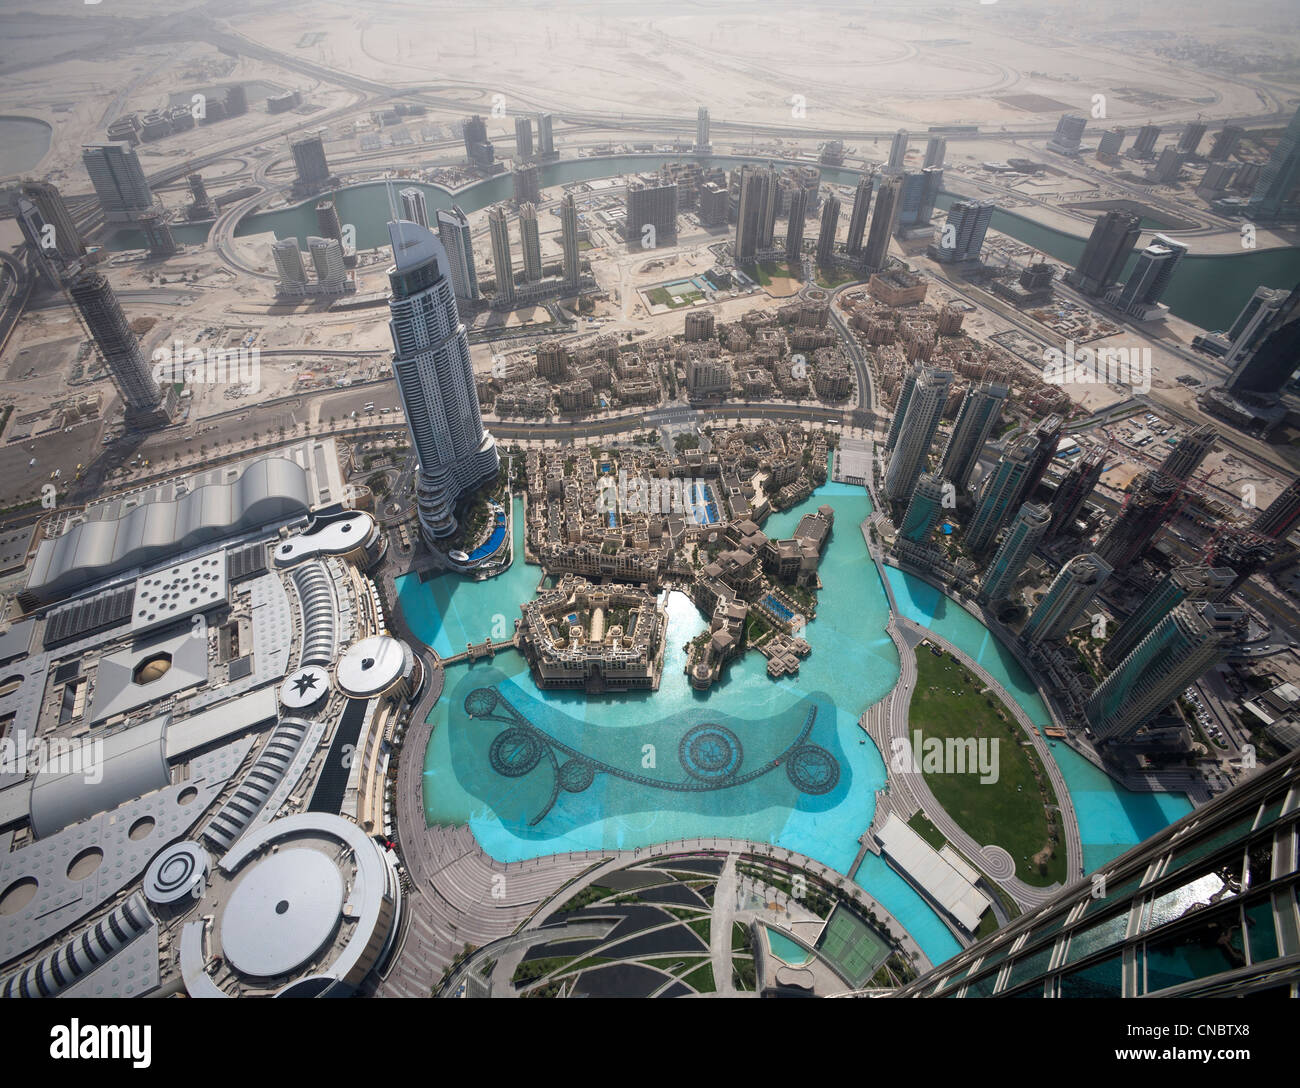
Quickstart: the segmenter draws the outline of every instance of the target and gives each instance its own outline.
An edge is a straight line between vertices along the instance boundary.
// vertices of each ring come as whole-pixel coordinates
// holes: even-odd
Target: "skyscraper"
[[[965,542],[968,549],[977,555],[987,552],[995,541],[998,531],[1021,505],[1019,498],[1024,492],[1024,482],[1033,466],[1039,443],[1033,435],[1027,435],[1019,438],[1006,450],[982,485],[975,513],[966,529]]]
[[[1277,540],[1284,540],[1300,520],[1300,478],[1297,478],[1261,513],[1252,526],[1253,531]]]
[[[769,195],[777,184],[775,172],[771,168],[746,165],[741,167],[739,190],[739,200],[735,239],[735,258],[738,263],[748,263],[753,262],[760,248],[766,209],[773,202]]]
[[[516,157],[523,159],[530,159],[533,154],[533,136],[531,119],[527,117],[516,117],[515,122],[516,148]]]
[[[1126,737],[1146,725],[1189,684],[1197,680],[1225,654],[1224,644],[1232,637],[1235,625],[1242,617],[1241,611],[1210,603],[1178,603],[1099,685],[1086,705],[1085,712],[1097,741],[1104,742]]]
[[[1170,478],[1185,482],[1197,470],[1213,448],[1218,436],[1213,426],[1204,423],[1182,436],[1160,466],[1160,471]]]
[[[69,285],[69,293],[85,323],[95,347],[103,360],[123,400],[128,426],[132,426],[145,417],[157,412],[164,398],[145,359],[142,349],[106,277],[95,271],[87,270],[76,276]]]
[[[920,365],[915,365],[904,374],[903,383],[890,421],[885,448],[886,453],[892,452],[901,433],[908,406],[921,370]]]
[[[905,161],[908,148],[909,132],[900,128],[892,138],[888,162],[881,172],[890,174],[901,173],[905,167]]]
[[[153,208],[154,198],[134,149],[125,143],[83,146],[83,161],[108,223],[123,223],[132,221]]]
[[[549,111],[537,114],[538,133],[537,138],[537,153],[541,156],[548,156],[554,154],[553,117]]]
[[[1139,257],[1124,286],[1111,287],[1105,294],[1106,301],[1140,320],[1147,320],[1166,309],[1160,303],[1179,262],[1188,250],[1188,246],[1157,233]]]
[[[510,243],[509,226],[505,206],[498,204],[490,208],[488,217],[496,283],[496,299],[503,304],[513,302],[515,295],[514,279]]]
[[[829,265],[833,262],[837,229],[841,203],[837,195],[832,191],[824,201],[820,224],[817,248],[817,262],[822,265]]]
[[[922,228],[929,225],[942,184],[942,169],[932,167],[919,171],[905,172],[902,176],[902,187],[896,223],[897,228]]]
[[[1076,114],[1063,114],[1059,120],[1055,133],[1046,145],[1048,149],[1067,155],[1074,155],[1078,154],[1082,137],[1086,126],[1086,118]]]
[[[529,203],[525,203],[520,210],[519,220],[525,280],[530,283],[539,282],[542,277],[542,262],[540,250],[540,237],[536,207]]]
[[[920,543],[928,539],[942,515],[945,481],[941,476],[929,473],[921,473],[899,528],[899,533],[903,538]]]
[[[496,478],[500,462],[494,441],[482,426],[466,334],[457,310],[443,245],[431,231],[412,222],[397,221],[388,223],[395,264],[390,270],[390,330],[394,345],[393,368],[419,467],[416,491],[419,522],[426,541],[448,538],[458,530],[456,507],[463,496]]]
[[[19,196],[15,208],[15,215],[19,228],[28,247],[28,261],[42,281],[49,287],[58,288],[62,279],[63,261],[51,236],[51,229],[44,221],[35,203],[23,196]]]
[[[1215,135],[1208,158],[1213,162],[1224,162],[1234,154],[1241,138],[1244,134],[1244,129],[1234,125],[1225,125],[1221,131]]]
[[[297,293],[293,290],[307,285],[308,278],[302,255],[295,237],[275,241],[272,245],[272,252],[277,273],[279,286],[289,293]]]
[[[308,237],[308,248],[316,273],[318,285],[328,291],[336,290],[342,287],[346,281],[346,274],[341,242],[332,238]]]
[[[487,138],[486,124],[478,114],[463,121],[463,134],[467,157],[471,165],[487,168],[491,167],[494,157],[494,147]]]
[[[581,273],[578,231],[578,217],[575,201],[572,193],[565,193],[560,203],[560,211],[563,257],[563,277],[566,287],[575,288],[579,285]]]
[[[1300,876],[1294,853],[1277,848],[1294,840],[1296,815],[1292,800],[1300,778],[1300,751],[1274,761],[1100,868],[1091,879],[1073,882],[1002,927],[896,991],[897,997],[1129,998],[1146,996],[1272,998],[1294,996],[1300,947],[1292,908]]]
[[[1001,544],[982,576],[977,599],[982,602],[994,602],[1009,599],[1020,576],[1037,546],[1044,536],[1050,523],[1050,514],[1045,506],[1034,504],[1024,504],[1019,509],[1003,537]]]
[[[931,136],[928,140],[922,167],[936,167],[941,168],[945,165],[946,151],[946,138],[942,136]]]
[[[1101,215],[1096,221],[1077,267],[1066,275],[1066,280],[1085,294],[1096,296],[1104,295],[1115,282],[1141,232],[1140,217],[1126,212],[1108,211]]]
[[[517,164],[512,167],[511,175],[512,179],[514,200],[517,207],[525,203],[539,204],[541,200],[538,167],[534,164],[521,165]]]
[[[849,224],[845,252],[851,257],[860,257],[863,247],[863,242],[867,226],[873,191],[874,175],[868,171],[860,177],[855,190],[854,202]]]
[[[458,204],[449,209],[439,209],[436,214],[439,238],[447,255],[455,297],[470,300],[477,300],[481,297],[476,270],[471,232],[467,218]]]
[[[1090,496],[1105,469],[1105,450],[1100,448],[1094,448],[1080,458],[1061,481],[1051,503],[1052,523],[1049,535],[1054,536],[1072,530],[1082,511],[1086,501]]]
[[[1300,110],[1297,110],[1263,168],[1249,202],[1250,213],[1260,219],[1275,219],[1285,211],[1290,215],[1296,214],[1297,188],[1300,184]]]
[[[22,182],[20,192],[35,204],[44,223],[54,225],[54,246],[60,256],[66,261],[74,260],[85,254],[85,248],[75,224],[57,187],[48,181],[28,179]]]
[[[1300,363],[1300,285],[1297,285],[1280,305],[1249,336],[1249,344],[1239,353],[1233,351],[1235,367],[1225,385],[1230,391],[1266,394],[1277,393],[1291,379]]]
[[[342,227],[334,202],[326,200],[318,202],[315,207],[318,232],[320,237],[342,240]]]
[[[1176,149],[1179,156],[1192,157],[1196,156],[1199,146],[1208,126],[1203,122],[1195,121],[1188,123],[1183,132]]]
[[[1101,655],[1103,665],[1113,670],[1169,613],[1176,605],[1184,601],[1201,602],[1214,600],[1222,590],[1232,584],[1235,574],[1231,569],[1200,565],[1179,567],[1166,574],[1117,628],[1104,645]]]
[[[1010,393],[1010,388],[1005,384],[985,382],[969,387],[959,410],[949,442],[942,461],[942,472],[953,484],[959,494],[965,491],[971,475],[991,431],[1000,417],[1001,410]]]
[[[792,190],[790,208],[787,223],[786,246],[786,258],[789,263],[796,264],[802,261],[802,247],[809,196],[808,190],[800,187]]]
[[[901,503],[909,500],[919,475],[925,470],[927,456],[936,433],[953,379],[953,372],[926,366],[917,378],[907,405],[906,414],[886,472],[884,491],[889,500]]]
[[[675,183],[664,182],[653,176],[634,180],[628,184],[626,200],[626,229],[628,242],[646,248],[655,248],[672,242],[677,237],[678,187]]]
[[[709,112],[706,107],[700,106],[697,113],[697,131],[694,149],[696,153],[708,154],[711,150],[710,133],[710,119]]]
[[[1037,442],[1031,460],[1014,501],[1014,506],[1031,499],[1056,454],[1060,441],[1064,425],[1063,417],[1056,414],[1050,414],[1035,425],[1032,436]]]
[[[863,266],[868,270],[878,270],[883,268],[888,258],[888,249],[898,216],[903,180],[900,176],[882,177],[870,225],[867,243],[862,255]]]
[[[304,193],[317,192],[328,187],[332,179],[325,154],[321,137],[317,136],[300,139],[290,144],[296,171],[296,179],[295,188]]]
[[[1255,290],[1224,335],[1230,346],[1224,358],[1225,365],[1235,367],[1241,357],[1254,348],[1262,337],[1261,328],[1285,303],[1288,293],[1285,289],[1273,289],[1261,286]]]
[[[1121,127],[1115,127],[1103,133],[1100,137],[1096,153],[1097,158],[1101,159],[1108,158],[1115,158],[1120,154],[1126,133],[1125,129]]]
[[[1183,484],[1152,470],[1141,475],[1131,487],[1122,509],[1098,544],[1096,550],[1114,569],[1123,571],[1137,562],[1152,540],[1174,512]]]
[[[1081,617],[1102,585],[1113,571],[1095,552],[1074,557],[1061,568],[1043,598],[1033,611],[1021,633],[1022,639],[1031,644],[1064,638]]]
[[[969,260],[979,260],[986,235],[995,207],[991,201],[955,200],[950,207],[945,226],[941,232],[938,245],[933,247],[935,259],[949,264]]]
[[[399,195],[403,219],[414,222],[428,230],[430,224],[425,197],[423,191],[413,186],[400,189]]]
[[[1139,129],[1130,153],[1134,157],[1150,157],[1161,132],[1160,127],[1149,123]]]

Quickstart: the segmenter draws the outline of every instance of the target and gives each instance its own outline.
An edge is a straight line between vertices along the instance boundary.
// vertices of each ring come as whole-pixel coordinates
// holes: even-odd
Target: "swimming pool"
[[[769,926],[765,928],[766,935],[769,948],[773,955],[788,965],[793,966],[801,966],[807,963],[812,959],[812,955],[790,937],[778,930]]]
[[[716,503],[713,500],[707,484],[700,482],[696,482],[691,486],[687,500],[696,524],[711,525],[716,523],[720,520]]]
[[[506,529],[506,519],[503,513],[497,516],[495,526],[492,533],[486,542],[469,554],[469,562],[475,562],[494,554],[500,547],[505,537]]]
[[[772,594],[768,594],[764,599],[764,604],[768,607],[783,620],[787,622],[791,620],[794,614],[791,610]]]

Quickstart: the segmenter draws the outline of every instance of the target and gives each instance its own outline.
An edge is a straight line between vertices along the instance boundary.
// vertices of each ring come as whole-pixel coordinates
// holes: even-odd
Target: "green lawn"
[[[833,288],[847,282],[860,278],[856,271],[849,269],[840,269],[828,270],[818,265],[815,272],[815,279],[817,286],[827,289]]]
[[[697,290],[687,292],[676,297],[681,301],[674,301],[674,297],[663,287],[657,287],[646,292],[647,299],[654,305],[665,305],[671,308],[679,308],[691,305],[697,300],[703,297],[703,293]]]
[[[1067,880],[1064,843],[1050,843],[1049,821],[1035,771],[1041,776],[1048,804],[1055,805],[1057,800],[1034,751],[1022,745],[1022,730],[1008,711],[1003,710],[1006,721],[999,717],[1000,701],[980,693],[983,684],[949,656],[937,657],[928,652],[917,652],[918,679],[909,714],[910,730],[919,730],[928,738],[986,738],[998,740],[998,781],[982,784],[978,773],[926,773],[926,782],[941,805],[978,843],[1002,845],[1013,857],[1017,876],[1035,887]],[[1045,849],[1051,849],[1051,856],[1037,864],[1031,859]]]

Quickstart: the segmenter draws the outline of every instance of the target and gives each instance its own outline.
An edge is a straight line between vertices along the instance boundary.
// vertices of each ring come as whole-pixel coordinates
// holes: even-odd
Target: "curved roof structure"
[[[363,511],[357,511],[345,517],[319,522],[306,530],[276,545],[273,554],[275,564],[280,567],[291,566],[306,559],[326,555],[342,555],[367,544],[376,532],[376,522],[371,515]]]
[[[45,598],[57,597],[72,588],[159,560],[167,556],[278,520],[289,520],[307,514],[312,502],[307,471],[289,459],[268,456],[250,464],[236,481],[203,485],[173,500],[145,503],[117,518],[79,523],[56,539],[42,541],[31,567],[27,590]]]
[[[403,677],[410,674],[413,663],[413,654],[403,641],[387,636],[373,636],[361,640],[350,647],[338,662],[336,676],[339,686],[346,694],[355,698],[368,698],[385,693]]]
[[[143,796],[170,784],[165,738],[170,716],[165,715],[96,741],[96,746],[79,746],[69,751],[66,758],[46,763],[33,779],[30,801],[30,824],[37,837],[44,837],[96,814],[114,809],[126,801]]]

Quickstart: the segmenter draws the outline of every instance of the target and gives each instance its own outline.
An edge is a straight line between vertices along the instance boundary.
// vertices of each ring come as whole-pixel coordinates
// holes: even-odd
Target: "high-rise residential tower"
[[[830,265],[834,257],[836,235],[841,206],[838,196],[833,192],[828,195],[823,204],[817,247],[817,262],[822,265]]]
[[[1253,524],[1251,529],[1260,534],[1278,540],[1285,540],[1300,520],[1300,478],[1297,478],[1261,513]]]
[[[453,205],[452,209],[439,209],[436,213],[438,234],[447,256],[456,297],[472,301],[481,298],[475,264],[471,232],[468,220],[459,205]],[[506,239],[508,254],[508,235]]]
[[[540,235],[536,207],[529,203],[525,203],[520,210],[519,220],[525,280],[530,283],[539,282],[542,277],[542,263],[540,247]]]
[[[1263,166],[1249,203],[1250,214],[1260,219],[1274,219],[1285,213],[1292,217],[1297,211],[1297,197],[1300,192],[1300,110],[1296,111],[1270,157],[1268,163]]]
[[[791,201],[787,223],[786,246],[786,260],[792,264],[796,264],[802,261],[802,248],[809,196],[808,190],[800,187],[793,190],[791,194]]]
[[[1225,644],[1233,637],[1235,626],[1242,617],[1241,611],[1212,603],[1178,603],[1099,685],[1086,705],[1085,712],[1097,742],[1113,741],[1130,735],[1148,723],[1182,691],[1225,656]]]
[[[547,112],[537,114],[537,154],[541,156],[548,156],[554,154],[553,115]]]
[[[496,298],[502,302],[511,303],[515,296],[515,289],[509,230],[509,223],[505,206],[498,204],[489,209],[489,227],[496,282]]]
[[[899,534],[905,539],[920,543],[929,538],[942,515],[946,481],[939,474],[921,473],[899,528]]]
[[[982,576],[977,599],[982,602],[994,602],[1009,599],[1021,574],[1050,525],[1050,514],[1046,507],[1038,504],[1025,504],[1020,507],[1003,537],[1000,546]]]
[[[496,478],[500,462],[494,439],[483,429],[470,359],[468,340],[458,312],[443,246],[434,233],[410,221],[388,223],[395,264],[390,269],[390,330],[394,346],[393,367],[419,469],[416,487],[417,510],[422,534],[428,542],[446,538],[458,531],[456,508],[462,497]]]
[[[891,174],[902,173],[905,167],[906,154],[908,150],[909,134],[906,130],[899,129],[892,138],[889,159],[882,172]]]
[[[967,548],[976,555],[986,553],[992,546],[1000,529],[1021,505],[1020,498],[1025,492],[1024,484],[1033,467],[1039,447],[1038,439],[1032,435],[1025,435],[1015,440],[1004,453],[982,485],[975,513],[966,528],[965,541]]]
[[[1224,387],[1232,391],[1265,394],[1278,393],[1290,380],[1300,363],[1300,285],[1297,285],[1266,319],[1261,321],[1249,338],[1249,344],[1239,353],[1234,351],[1230,360],[1233,370]]]
[[[153,208],[154,198],[134,149],[125,143],[83,146],[83,161],[108,223],[129,223]]]
[[[1031,644],[1064,638],[1078,621],[1101,587],[1112,572],[1112,568],[1094,553],[1075,556],[1061,568],[1043,598],[1035,608],[1021,632],[1022,639]]]
[[[901,503],[909,501],[917,480],[926,467],[926,459],[936,433],[953,379],[953,372],[933,367],[925,367],[917,378],[907,405],[906,414],[885,475],[884,492],[891,501]]]
[[[1105,449],[1093,448],[1082,456],[1061,481],[1051,502],[1052,524],[1050,535],[1054,537],[1063,532],[1071,532],[1083,509],[1105,469],[1106,459]]]
[[[332,180],[321,137],[317,136],[296,140],[290,144],[296,171],[295,188],[304,193],[314,193],[328,187]]]
[[[1160,303],[1178,264],[1188,251],[1188,246],[1157,233],[1139,257],[1124,286],[1116,286],[1106,290],[1105,297],[1107,302],[1139,320],[1147,320],[1166,309]]]
[[[1001,410],[1010,394],[1010,387],[1001,383],[985,382],[969,387],[961,405],[942,463],[942,472],[953,484],[959,494],[965,491],[973,471],[990,433],[1000,417]]]
[[[1184,484],[1155,471],[1143,473],[1131,487],[1123,507],[1099,542],[1096,549],[1114,569],[1124,571],[1137,562],[1155,536],[1173,514]]]
[[[933,250],[933,256],[941,262],[952,263],[980,259],[982,249],[995,207],[991,201],[955,200],[950,207],[945,225]]]
[[[1235,579],[1235,572],[1227,568],[1216,568],[1202,565],[1176,568],[1165,575],[1139,603],[1132,613],[1115,630],[1102,649],[1101,658],[1107,668],[1113,669],[1163,620],[1176,605],[1184,601],[1201,602],[1214,600]]]
[[[69,285],[68,291],[88,330],[95,347],[102,358],[124,402],[128,427],[136,421],[157,412],[164,397],[145,358],[138,339],[133,331],[106,277],[97,271],[87,270],[76,276]]]
[[[860,177],[855,190],[854,200],[845,247],[846,254],[855,258],[861,256],[873,192],[874,175],[868,171]]]
[[[1059,120],[1055,133],[1046,145],[1048,149],[1067,155],[1078,155],[1082,138],[1086,125],[1086,118],[1076,114],[1063,114]]]
[[[882,178],[870,224],[867,243],[862,253],[862,264],[868,270],[878,270],[883,268],[888,258],[889,246],[899,212],[903,179],[896,175]]]
[[[707,154],[711,151],[710,132],[710,119],[709,112],[706,107],[700,106],[697,112],[697,130],[694,148],[695,153]]]
[[[515,122],[516,148],[516,157],[527,160],[533,156],[533,141],[532,122],[529,117],[516,117]]]
[[[572,193],[565,193],[560,204],[561,233],[563,256],[563,280],[567,288],[576,288],[579,284],[581,273],[579,240],[578,233],[578,215],[574,198]]]
[[[1084,293],[1093,296],[1103,296],[1115,282],[1141,232],[1140,218],[1130,213],[1112,210],[1104,213],[1096,221],[1078,264],[1074,270],[1066,274],[1066,281]]]
[[[1198,426],[1181,437],[1160,466],[1160,471],[1170,478],[1185,482],[1192,476],[1212,450],[1218,437],[1216,430],[1210,425],[1204,424]]]
[[[425,196],[421,189],[411,186],[400,190],[399,195],[403,220],[414,222],[427,229],[430,227]]]

